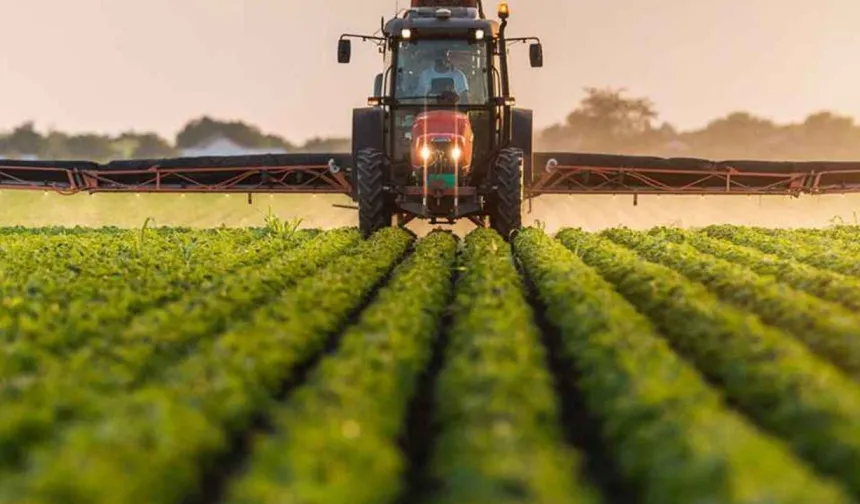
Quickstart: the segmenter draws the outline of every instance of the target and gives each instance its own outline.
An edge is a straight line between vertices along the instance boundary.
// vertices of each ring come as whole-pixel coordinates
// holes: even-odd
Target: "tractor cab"
[[[362,207],[372,209],[366,216],[373,222],[360,226],[367,232],[389,225],[394,216],[401,225],[416,217],[436,223],[453,223],[462,217],[481,225],[488,216],[492,224],[501,220],[492,213],[503,203],[499,203],[497,166],[501,153],[506,162],[517,164],[515,171],[522,177],[523,166],[531,163],[531,112],[512,108],[507,61],[509,42],[538,39],[506,39],[505,32],[509,10],[505,2],[499,8],[500,21],[487,19],[479,0],[414,0],[412,8],[383,24],[382,37],[359,37],[376,41],[384,58],[383,71],[376,77],[373,96],[368,99],[369,108],[355,110],[353,133],[356,197],[359,203],[360,223],[364,221]],[[348,62],[351,51],[350,38],[360,36],[344,35],[339,44],[339,62]],[[505,233],[520,221],[505,207],[506,218],[499,230]],[[542,51],[538,40],[532,47],[532,66],[541,66]],[[362,193],[382,194],[383,204],[363,200]],[[510,159],[510,149],[518,149],[519,154]],[[521,195],[503,199],[521,201]],[[375,153],[373,162],[368,158],[371,151]],[[373,180],[372,188],[362,182]],[[515,186],[522,188],[522,179]]]
[[[422,184],[424,171],[428,172],[428,182],[434,190],[453,189],[456,182],[468,185],[473,160],[488,157],[492,151],[490,97],[492,93],[490,54],[492,50],[486,40],[443,39],[401,40],[393,50],[391,89],[393,117],[392,142],[393,162],[401,168],[394,171],[404,182]]]

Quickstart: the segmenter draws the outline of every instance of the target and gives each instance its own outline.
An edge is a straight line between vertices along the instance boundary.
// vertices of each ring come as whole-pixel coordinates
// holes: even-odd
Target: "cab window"
[[[396,68],[398,85],[395,91],[395,97],[400,104],[412,104],[435,103],[442,99],[456,94],[456,103],[460,105],[485,105],[489,97],[488,88],[487,45],[461,40],[419,40],[401,42],[398,48],[398,59]]]

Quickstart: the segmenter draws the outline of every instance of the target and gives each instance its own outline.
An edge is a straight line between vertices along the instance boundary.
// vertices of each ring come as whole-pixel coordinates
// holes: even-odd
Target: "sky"
[[[0,131],[32,119],[38,129],[115,134],[124,130],[155,131],[171,139],[187,120],[206,114],[221,119],[242,119],[297,143],[314,136],[349,136],[352,108],[364,105],[382,61],[371,44],[354,44],[352,65],[336,64],[336,41],[341,32],[374,33],[382,16],[392,16],[397,0],[129,0],[0,0]],[[664,120],[683,129],[698,128],[732,111],[744,110],[781,122],[799,121],[811,112],[830,110],[860,118],[860,0],[725,0],[710,2],[683,0],[511,0],[510,36],[540,36],[544,42],[545,68],[530,69],[526,45],[513,48],[513,89],[519,105],[534,109],[537,127],[560,122],[579,103],[585,87],[626,88],[629,95],[650,97]],[[491,0],[486,6],[493,13],[496,3]]]

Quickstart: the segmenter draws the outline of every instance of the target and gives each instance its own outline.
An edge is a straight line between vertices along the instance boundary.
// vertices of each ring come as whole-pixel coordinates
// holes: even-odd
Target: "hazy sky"
[[[372,45],[355,44],[353,65],[336,64],[336,40],[341,32],[375,32],[381,15],[392,15],[396,0],[0,0],[0,130],[34,119],[38,128],[115,133],[125,129],[152,130],[172,137],[186,120],[203,114],[246,120],[297,142],[313,135],[348,135],[353,106],[362,106],[371,90],[373,77],[382,64]],[[576,105],[585,86],[623,87],[655,101],[663,119],[683,128],[699,127],[715,117],[740,108],[780,121],[795,121],[814,111],[830,109],[860,117],[860,0],[725,0],[710,2],[682,0],[511,0],[511,35],[541,35],[545,45],[545,69],[530,70],[526,45],[514,50],[514,90],[520,105],[534,108],[538,126],[560,121]]]

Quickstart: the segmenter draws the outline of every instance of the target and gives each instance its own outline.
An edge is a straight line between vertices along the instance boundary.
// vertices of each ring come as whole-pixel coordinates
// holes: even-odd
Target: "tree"
[[[768,119],[758,117],[746,112],[733,112],[724,117],[710,122],[704,129],[685,134],[683,138],[691,144],[697,156],[704,157],[725,159],[730,158],[745,158],[756,157],[764,159],[771,159],[779,156],[780,151],[784,151],[787,140],[784,130]]]
[[[66,159],[70,158],[67,142],[69,137],[67,134],[55,131],[51,131],[46,135],[43,147],[38,155],[43,159]]]
[[[132,157],[141,159],[150,158],[165,158],[175,156],[177,152],[169,142],[155,134],[145,134],[140,137],[138,147],[132,152]]]
[[[271,134],[263,134],[258,128],[239,121],[228,122],[216,120],[206,116],[187,123],[176,137],[176,146],[181,149],[197,146],[217,136],[223,136],[244,147],[251,148],[274,148],[292,150],[293,146],[282,138]]]
[[[120,135],[114,143],[125,147],[121,149],[125,157],[140,159],[156,159],[173,157],[177,155],[176,149],[166,140],[154,133],[143,133],[127,132]]]
[[[658,116],[653,103],[648,98],[629,98],[624,96],[625,90],[606,88],[602,89],[590,87],[585,89],[586,95],[575,110],[567,116],[565,124],[553,126],[544,131],[540,138],[541,143],[549,148],[558,149],[570,149],[600,152],[621,152],[642,149],[659,140],[664,139],[665,133],[672,128],[667,126],[660,130],[655,130],[654,123]]]
[[[86,134],[67,137],[66,146],[68,154],[71,158],[98,161],[107,161],[115,157],[116,153],[112,139],[106,135]]]
[[[578,129],[596,131],[603,136],[618,138],[629,138],[653,130],[652,123],[658,116],[653,104],[648,98],[626,98],[622,96],[625,90],[585,88],[586,96],[580,103],[580,107],[572,112],[567,118],[567,125],[574,129]]]
[[[350,153],[352,148],[350,138],[321,138],[317,137],[307,141],[299,150],[300,152],[315,153]]]
[[[14,129],[10,135],[5,139],[6,149],[11,153],[21,155],[36,155],[41,153],[45,140],[43,136],[35,131],[33,122],[27,122]]]
[[[856,159],[860,154],[860,129],[855,124],[853,118],[846,116],[840,116],[828,111],[824,111],[809,115],[802,124],[790,127],[793,136],[791,144],[794,148],[793,153],[794,157],[808,159],[812,158],[828,160],[843,159]]]

